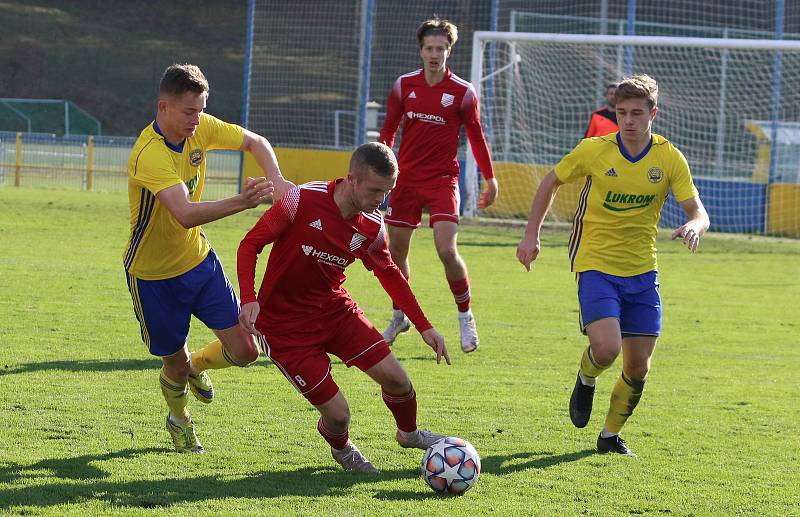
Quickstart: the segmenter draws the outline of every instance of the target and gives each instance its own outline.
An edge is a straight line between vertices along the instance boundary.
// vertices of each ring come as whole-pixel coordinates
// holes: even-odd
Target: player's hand
[[[444,337],[437,332],[435,328],[431,328],[421,333],[423,339],[436,353],[436,361],[439,365],[443,356],[448,365],[450,365],[451,361],[445,345]]]
[[[529,273],[531,263],[536,260],[540,251],[540,240],[538,235],[530,235],[526,233],[517,248],[517,258],[519,261],[526,269]]]
[[[672,234],[672,240],[682,239],[684,243],[691,252],[695,252],[698,249],[701,233],[690,221],[675,230]]]
[[[480,209],[486,208],[492,205],[498,196],[499,188],[498,184],[497,179],[494,177],[486,181],[487,188],[486,189],[481,196],[478,205]]]
[[[255,327],[255,323],[261,307],[257,301],[247,303],[241,306],[239,317],[240,325],[250,334],[257,336],[261,335],[259,331]]]
[[[273,200],[277,201],[280,199],[293,188],[295,187],[295,184],[281,177],[280,179],[274,182],[275,189],[274,187]]]
[[[257,177],[255,178],[247,178],[243,189],[240,195],[244,203],[247,208],[254,208],[272,196],[275,189],[273,183],[264,177]]]

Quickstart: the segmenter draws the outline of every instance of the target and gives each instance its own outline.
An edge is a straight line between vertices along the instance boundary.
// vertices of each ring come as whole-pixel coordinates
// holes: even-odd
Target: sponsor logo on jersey
[[[413,120],[416,119],[425,122],[437,124],[442,125],[446,124],[445,120],[442,116],[410,111],[405,114],[409,117],[408,118]]]
[[[613,177],[617,177],[618,176],[614,168],[610,168],[605,174],[605,176]]]
[[[415,99],[416,97],[415,91],[412,90],[410,94],[408,96],[409,99]]]
[[[315,258],[320,262],[330,265],[345,268],[350,264],[348,259],[331,254],[325,251],[315,249],[312,245],[301,245],[302,250],[306,256],[311,256]]]
[[[655,199],[656,195],[646,194],[638,194],[616,193],[608,190],[603,206],[607,209],[618,212],[631,210],[646,207]]]
[[[323,230],[322,224],[320,219],[316,219],[318,220],[312,221],[313,222],[309,223],[309,226],[318,230]]]
[[[447,107],[452,105],[454,101],[454,96],[446,93],[443,93],[441,99],[441,104],[443,107]]]
[[[185,181],[184,182],[190,194],[193,194],[199,182],[199,173],[198,173],[193,177]]]
[[[350,242],[349,249],[352,251],[354,251],[360,247],[362,243],[366,240],[366,237],[356,232],[352,237]]]
[[[203,156],[202,155],[202,150],[200,149],[193,149],[190,153],[189,155],[190,159],[190,164],[193,166],[199,166],[202,161]]]
[[[663,171],[659,168],[655,167],[648,170],[648,177],[649,181],[653,183],[657,183],[661,181],[663,177]]]

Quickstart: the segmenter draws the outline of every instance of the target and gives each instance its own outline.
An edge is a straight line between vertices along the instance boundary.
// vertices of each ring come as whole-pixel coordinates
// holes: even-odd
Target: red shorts
[[[430,226],[439,221],[459,222],[459,211],[460,197],[457,184],[451,185],[446,184],[438,187],[416,187],[400,186],[392,189],[385,218],[386,223],[393,226],[419,228],[423,208],[427,208],[430,215]]]
[[[323,325],[312,323],[305,329],[287,334],[274,334],[268,331],[264,333],[260,343],[264,351],[298,391],[312,404],[316,406],[325,403],[340,390],[331,375],[331,363],[327,354],[332,354],[342,360],[347,367],[355,366],[365,372],[390,354],[390,349],[379,332],[365,317],[360,309],[347,308],[333,318],[326,318]]]

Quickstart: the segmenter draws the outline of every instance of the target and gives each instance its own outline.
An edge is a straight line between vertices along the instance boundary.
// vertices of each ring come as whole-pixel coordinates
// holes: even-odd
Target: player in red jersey
[[[588,138],[598,136],[602,136],[619,131],[616,115],[615,106],[615,95],[618,84],[617,82],[607,84],[605,93],[606,97],[606,105],[593,112],[588,126],[585,132],[584,138]]]
[[[475,321],[470,308],[470,290],[467,268],[457,249],[457,239],[459,208],[458,178],[459,174],[458,153],[461,125],[465,126],[473,153],[488,187],[479,200],[479,208],[489,207],[498,195],[498,184],[494,177],[490,153],[481,126],[476,92],[471,84],[452,73],[446,64],[457,38],[457,27],[446,20],[433,19],[423,22],[416,31],[424,68],[399,77],[392,88],[387,103],[387,115],[378,139],[392,148],[399,125],[403,121],[402,139],[399,154],[399,178],[388,203],[386,219],[392,258],[407,279],[411,276],[408,254],[413,231],[420,226],[422,208],[428,208],[437,253],[445,268],[445,274],[459,311],[462,351],[473,352],[479,343]],[[392,322],[383,334],[385,340],[391,344],[398,334],[411,328],[409,318],[395,304]]]
[[[392,260],[386,244],[382,215],[378,208],[396,182],[397,166],[392,149],[374,141],[359,147],[352,156],[347,177],[330,182],[312,182],[293,189],[262,217],[241,242],[238,252],[238,274],[242,305],[239,320],[246,330],[258,336],[265,352],[306,399],[320,411],[318,431],[331,446],[333,458],[347,470],[379,473],[348,438],[349,406],[331,375],[329,353],[337,356],[349,367],[354,365],[365,372],[381,386],[384,401],[394,416],[397,426],[396,438],[401,446],[426,449],[444,436],[416,427],[416,395],[410,380],[382,337],[343,287],[345,268],[357,259],[376,276],[393,301],[409,316],[425,342],[435,350],[437,363],[443,358],[451,364],[444,340],[426,319],[404,277]],[[253,290],[257,256],[266,244],[274,242],[258,297]]]

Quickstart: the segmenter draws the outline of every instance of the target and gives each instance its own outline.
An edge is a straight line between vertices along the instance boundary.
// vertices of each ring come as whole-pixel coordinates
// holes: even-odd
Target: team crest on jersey
[[[655,167],[648,170],[648,178],[651,183],[657,183],[661,181],[663,177],[663,171],[659,168]]]
[[[192,166],[197,166],[201,163],[203,158],[201,149],[195,149],[190,152],[189,158],[190,156],[190,162]]]
[[[441,104],[443,107],[447,107],[452,105],[454,101],[454,96],[446,93],[443,93],[441,99]]]
[[[356,232],[352,237],[349,247],[350,251],[354,251],[360,247],[362,243],[366,240],[366,237]]]
[[[318,230],[323,230],[322,224],[320,219],[316,219],[316,220],[309,223],[309,226]]]

